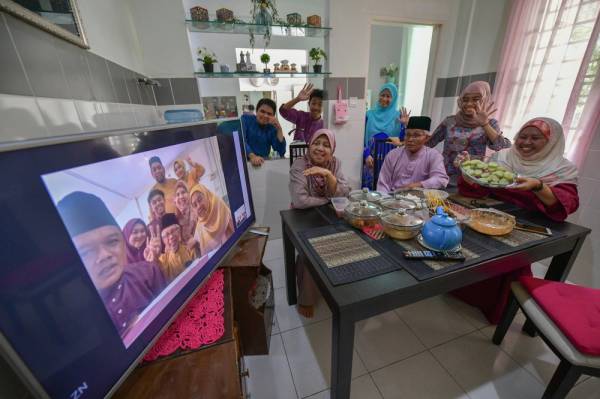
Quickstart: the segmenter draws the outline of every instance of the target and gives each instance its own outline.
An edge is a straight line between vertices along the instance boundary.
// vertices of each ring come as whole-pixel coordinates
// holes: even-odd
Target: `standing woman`
[[[230,208],[223,200],[212,192],[202,184],[196,184],[190,191],[190,202],[193,210],[197,216],[196,225],[194,231],[194,238],[200,249],[201,256],[205,255],[220,246],[233,234],[234,230],[233,221]]]
[[[399,146],[404,139],[405,127],[407,125],[410,114],[403,106],[401,114],[397,109],[398,89],[393,83],[386,83],[380,87],[378,102],[366,113],[366,120],[363,155],[364,162],[362,187],[371,187],[373,177],[374,159],[371,154],[374,139],[385,138],[389,138],[392,143]]]
[[[492,159],[517,174],[516,185],[510,188],[502,188],[494,189],[482,187],[473,182],[464,180],[461,175],[458,179],[459,193],[465,196],[479,198],[489,195],[527,210],[541,212],[550,219],[560,222],[565,220],[568,215],[576,211],[579,205],[577,185],[577,169],[571,162],[564,158],[565,140],[561,125],[555,120],[548,118],[535,118],[524,124],[515,138],[515,144],[509,149],[505,149],[493,155]],[[531,275],[531,265],[525,262],[520,269],[457,290],[453,293],[466,302],[481,309],[491,323],[496,324],[499,320],[507,303],[510,290],[510,283],[522,275]],[[470,158],[466,152],[457,157],[456,164]]]
[[[175,173],[179,181],[183,181],[187,184],[187,188],[189,189],[199,182],[200,178],[204,175],[205,169],[202,165],[192,160],[189,155],[185,160],[181,159],[176,160],[173,165]],[[186,161],[189,166],[189,170],[186,169]]]
[[[454,165],[454,161],[457,155],[465,151],[469,153],[471,157],[483,158],[487,147],[496,151],[512,146],[510,141],[502,135],[497,120],[490,117],[495,111],[489,84],[484,81],[477,81],[469,84],[461,93],[457,101],[459,110],[456,114],[446,117],[435,130],[427,145],[434,148],[439,142],[444,142],[443,149],[444,162],[447,172],[450,177],[457,175],[457,169]]]
[[[333,155],[336,145],[334,133],[327,129],[320,129],[315,132],[310,141],[308,151],[303,157],[295,160],[290,170],[290,179],[289,188],[293,207],[303,209],[323,205],[329,203],[329,198],[339,196],[345,196],[349,193],[350,189],[341,171],[341,162]],[[309,318],[314,315],[314,306],[317,296],[317,288],[311,276],[306,270],[306,259],[300,255],[297,260],[296,267],[298,290],[298,312],[303,316]]]

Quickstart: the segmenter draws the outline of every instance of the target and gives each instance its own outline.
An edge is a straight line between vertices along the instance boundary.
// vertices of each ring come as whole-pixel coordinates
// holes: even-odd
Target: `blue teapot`
[[[462,232],[455,219],[454,219],[444,212],[443,208],[441,206],[436,209],[436,213],[423,227],[421,234],[425,244],[433,249],[440,251],[444,251],[453,250],[461,244],[462,238]]]

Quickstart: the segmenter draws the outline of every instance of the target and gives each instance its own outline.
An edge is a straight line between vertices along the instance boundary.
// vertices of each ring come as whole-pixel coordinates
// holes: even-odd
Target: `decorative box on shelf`
[[[225,8],[221,8],[216,11],[217,16],[217,20],[220,22],[233,22],[234,20],[234,16],[233,11],[230,10]]]
[[[200,6],[195,6],[190,9],[191,19],[194,21],[201,21],[205,22],[209,20],[208,11],[208,10]]]
[[[301,15],[298,13],[289,13],[291,14],[287,14],[287,23],[291,25],[300,25],[302,24]]]
[[[318,15],[312,15],[307,18],[307,23],[309,26],[316,27],[321,27],[321,17]]]

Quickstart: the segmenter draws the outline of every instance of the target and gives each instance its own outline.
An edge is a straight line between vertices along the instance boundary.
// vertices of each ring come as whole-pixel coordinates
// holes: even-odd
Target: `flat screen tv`
[[[98,398],[111,394],[184,305],[219,264],[255,219],[245,159],[243,136],[238,119],[219,122],[83,135],[0,151],[2,222],[0,228],[0,349],[7,361],[26,382],[36,397],[69,398]]]

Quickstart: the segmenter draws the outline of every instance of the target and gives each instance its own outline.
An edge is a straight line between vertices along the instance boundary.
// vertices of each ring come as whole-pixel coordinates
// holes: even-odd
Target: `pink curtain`
[[[588,67],[593,58],[598,37],[600,1],[584,2],[580,0],[513,0],[500,60],[494,94],[501,128],[508,137],[513,137],[525,121],[536,116],[546,116],[561,121],[567,138],[567,156],[579,166],[583,165],[583,160],[594,134],[600,126],[600,82],[596,78],[583,108],[580,102],[584,80],[589,74]]]

